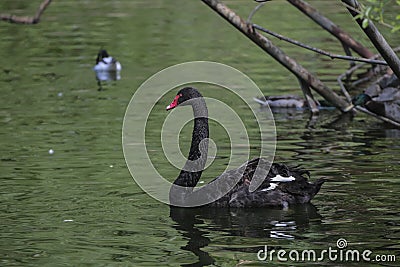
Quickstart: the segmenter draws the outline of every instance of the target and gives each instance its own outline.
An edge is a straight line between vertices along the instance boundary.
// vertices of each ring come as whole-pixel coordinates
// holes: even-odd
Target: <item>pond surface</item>
[[[134,182],[125,164],[121,143],[121,131],[125,110],[136,89],[153,74],[174,64],[196,60],[216,61],[235,67],[252,78],[265,94],[300,93],[295,78],[199,1],[172,0],[140,1],[64,1],[53,1],[39,25],[29,26],[1,23],[0,32],[0,130],[1,164],[0,211],[0,266],[233,266],[294,265],[293,261],[258,261],[257,252],[263,248],[292,250],[337,248],[337,239],[344,238],[348,243],[347,249],[371,250],[373,255],[397,255],[397,263],[385,263],[385,266],[398,266],[400,246],[399,176],[400,148],[400,130],[360,114],[353,119],[332,110],[323,110],[317,118],[311,118],[307,111],[278,112],[274,114],[277,131],[276,161],[295,165],[300,164],[311,171],[311,180],[324,176],[328,180],[311,204],[285,210],[273,209],[252,210],[173,209],[149,197]],[[277,32],[335,53],[341,53],[341,46],[330,36],[284,1],[274,1],[259,11],[253,20]],[[276,43],[333,88],[338,89],[335,78],[346,69],[348,63],[328,59],[272,39]],[[123,65],[120,81],[98,83],[92,70],[97,52],[102,47],[108,49]],[[313,1],[318,8],[367,46],[368,42],[337,1]],[[155,113],[151,122],[150,148],[158,169],[173,179],[180,172],[165,161],[160,147],[157,124],[162,125],[166,113]],[[224,168],[231,149],[224,132],[215,127],[211,132],[218,147],[218,157],[205,173],[206,177],[216,177]],[[33,14],[40,1],[3,0],[0,4],[0,11],[23,15]],[[226,1],[245,18],[254,6],[252,1]],[[326,258],[321,262],[311,264],[331,266],[349,265],[360,266],[357,262],[334,262]],[[190,141],[191,125],[182,130],[183,152]],[[389,42],[394,46],[400,42],[399,34],[389,36]],[[159,107],[165,107],[172,98],[167,97],[160,100]],[[296,265],[309,266],[310,262],[295,262]],[[267,111],[257,108],[261,114]],[[376,264],[363,262],[365,266]]]

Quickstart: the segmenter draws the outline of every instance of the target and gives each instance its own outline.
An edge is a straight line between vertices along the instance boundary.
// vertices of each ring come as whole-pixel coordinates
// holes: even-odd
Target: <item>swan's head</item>
[[[171,104],[166,107],[166,110],[170,110],[180,105],[190,104],[190,100],[189,102],[185,102],[192,99],[201,98],[202,98],[202,96],[198,90],[192,87],[185,87],[179,91],[171,103]]]

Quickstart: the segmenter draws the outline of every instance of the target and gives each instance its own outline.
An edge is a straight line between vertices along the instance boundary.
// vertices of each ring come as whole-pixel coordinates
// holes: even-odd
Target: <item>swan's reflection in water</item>
[[[287,210],[273,209],[254,209],[190,208],[184,208],[170,207],[170,217],[175,223],[174,228],[178,230],[188,241],[181,249],[194,253],[198,257],[197,262],[180,266],[206,266],[214,263],[215,261],[208,253],[202,250],[209,245],[213,241],[208,237],[211,232],[218,231],[226,233],[231,236],[236,236],[262,239],[267,243],[269,238],[280,239],[295,239],[301,232],[310,227],[310,223],[317,224],[321,223],[321,217],[318,213],[316,207],[310,204],[291,207]],[[254,248],[255,254],[258,248]]]
[[[116,81],[121,79],[121,76],[120,71],[95,71],[96,78],[97,82],[97,84],[99,87],[99,89],[97,90],[101,91],[102,89],[102,82]]]

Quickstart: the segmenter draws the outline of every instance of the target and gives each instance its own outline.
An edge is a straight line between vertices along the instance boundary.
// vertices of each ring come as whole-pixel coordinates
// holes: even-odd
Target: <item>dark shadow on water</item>
[[[223,232],[231,236],[239,236],[255,238],[260,238],[295,239],[298,234],[309,228],[310,224],[321,224],[321,216],[313,204],[307,204],[292,207],[288,210],[274,209],[251,209],[195,208],[186,208],[170,207],[170,217],[176,223],[173,227],[179,231],[188,241],[181,249],[192,252],[197,257],[197,261],[191,264],[184,264],[180,266],[206,266],[214,263],[216,261],[206,252],[202,250],[213,241],[208,237],[210,232],[218,231]],[[253,248],[256,254],[259,248]],[[234,248],[225,248],[228,250]]]

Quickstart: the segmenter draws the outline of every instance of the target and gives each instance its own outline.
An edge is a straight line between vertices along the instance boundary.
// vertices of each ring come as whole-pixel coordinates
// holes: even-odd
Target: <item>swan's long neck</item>
[[[188,104],[192,105],[194,116],[194,126],[192,134],[192,138],[190,150],[187,162],[186,162],[184,167],[180,174],[174,182],[175,186],[176,185],[187,187],[195,187],[199,180],[207,160],[208,144],[209,131],[208,122],[208,113],[205,101],[202,97],[197,98],[189,100]]]

